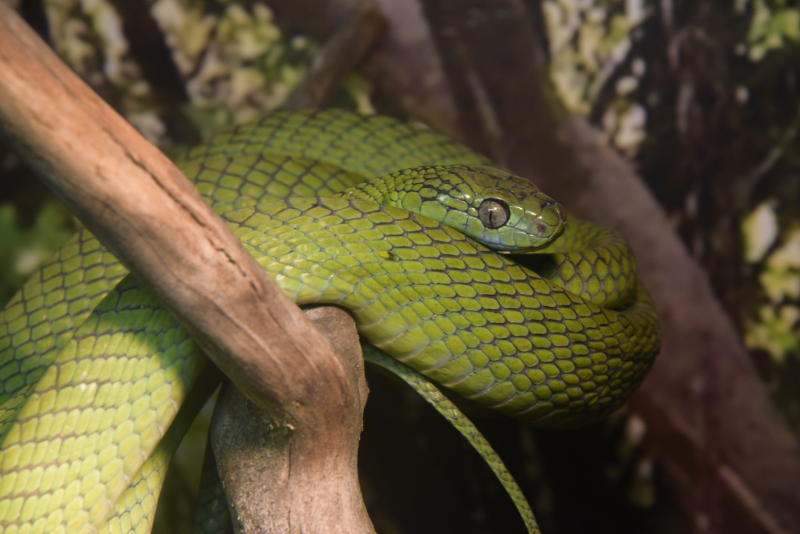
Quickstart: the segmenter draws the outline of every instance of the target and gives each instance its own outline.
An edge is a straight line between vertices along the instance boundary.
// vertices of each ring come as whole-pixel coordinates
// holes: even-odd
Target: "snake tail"
[[[520,487],[499,456],[488,441],[470,419],[427,378],[375,348],[368,345],[363,352],[366,360],[383,368],[403,381],[428,403],[450,424],[461,434],[481,457],[494,474],[513,502],[529,534],[541,534],[536,518]]]

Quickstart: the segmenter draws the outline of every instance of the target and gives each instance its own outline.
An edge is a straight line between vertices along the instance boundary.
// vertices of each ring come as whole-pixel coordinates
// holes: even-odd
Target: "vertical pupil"
[[[508,209],[504,202],[494,199],[486,199],[481,204],[478,210],[480,218],[485,227],[492,229],[498,228],[504,225],[508,220],[509,216]]]

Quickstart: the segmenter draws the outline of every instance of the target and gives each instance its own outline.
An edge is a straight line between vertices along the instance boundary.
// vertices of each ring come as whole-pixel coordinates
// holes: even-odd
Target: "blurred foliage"
[[[776,393],[776,400],[796,430],[800,434],[800,398],[795,389],[800,377],[800,208],[796,194],[800,192],[800,159],[796,79],[787,66],[797,64],[800,45],[800,6],[785,0],[737,0],[732,3],[732,16],[745,21],[745,31],[736,39],[733,64],[722,67],[730,79],[719,79],[714,91],[729,92],[742,143],[753,147],[750,130],[762,126],[751,117],[760,113],[769,126],[753,136],[769,150],[748,169],[735,169],[736,174],[720,177],[707,194],[717,197],[725,209],[726,189],[735,191],[737,179],[754,193],[739,206],[730,204],[730,217],[737,220],[740,248],[718,263],[708,265],[717,289],[743,327],[743,339],[750,348],[765,353],[769,359],[760,366]],[[643,0],[543,0],[543,10],[547,24],[551,58],[551,77],[564,102],[572,111],[589,116],[604,132],[614,148],[641,163],[651,155],[641,151],[644,140],[658,143],[666,126],[658,121],[675,120],[679,136],[690,137],[692,126],[680,123],[688,105],[676,100],[673,114],[660,117],[647,116],[655,106],[669,109],[672,105],[654,73],[658,56],[646,39],[659,40],[658,48],[665,51],[670,75],[684,77],[676,98],[685,98],[707,81],[690,79],[699,74],[679,70],[692,62],[681,55],[682,41],[714,39],[713,30],[691,25],[692,19],[678,20],[659,12],[664,6]],[[699,203],[703,195],[690,188],[680,191],[675,220],[696,220],[692,234],[705,233],[704,241],[719,241],[719,229],[696,211],[710,208]],[[710,102],[700,102],[701,113],[720,114]],[[679,168],[682,154],[673,153],[668,163]],[[703,137],[686,140],[703,151]],[[678,2],[674,11],[684,15],[691,10]],[[775,120],[770,118],[769,107],[777,107]],[[785,98],[777,101],[763,87]],[[664,188],[676,188],[682,184],[661,184]],[[745,295],[726,299],[725,293]],[[696,46],[696,55],[701,58],[703,50]],[[746,285],[744,289],[730,279]],[[773,101],[757,99],[760,95]]]
[[[186,77],[191,103],[188,111],[203,131],[214,131],[231,124],[245,122],[279,106],[300,79],[316,50],[316,46],[302,36],[290,38],[284,37],[273,22],[271,13],[265,5],[254,3],[249,11],[243,6],[234,4],[226,5],[219,14],[209,13],[203,2],[190,2],[178,0],[158,0],[154,5],[154,13],[164,31],[182,75]]]
[[[619,77],[615,76],[630,53],[633,45],[631,34],[643,20],[650,8],[644,0],[617,0],[595,1],[567,0],[544,0],[543,6],[551,53],[551,77],[565,105],[574,112],[589,115],[604,86],[613,83],[617,97],[602,119],[603,128],[615,148],[631,156],[644,137],[644,110],[634,99],[626,98],[636,87],[646,66],[640,57],[634,59],[629,73]]]
[[[800,9],[796,6],[790,7],[788,2],[781,0],[776,1],[756,0],[753,4],[753,12],[752,21],[747,39],[747,48],[748,56],[754,61],[758,61],[764,58],[768,52],[778,50],[784,47],[800,42]],[[746,3],[739,1],[740,9],[744,9]]]
[[[797,304],[800,300],[800,224],[786,231],[779,245],[767,255],[765,250],[764,256],[753,256],[747,259],[754,262],[763,259],[764,266],[758,278],[766,298],[758,307],[757,314],[748,321],[745,339],[749,347],[764,349],[781,366],[789,358],[797,358],[800,353],[800,336],[797,331],[800,320],[800,309]],[[765,234],[776,234],[777,227],[763,229],[771,223],[758,222],[766,216],[760,215],[763,210],[769,210],[769,207],[760,207],[744,221],[743,230],[750,240],[761,238]]]
[[[184,81],[190,100],[181,104],[182,110],[201,132],[212,132],[226,126],[247,121],[279,106],[303,74],[304,68],[315,54],[316,46],[303,36],[285,37],[274,23],[269,9],[261,2],[246,5],[185,0],[158,0],[152,3],[152,12],[172,52],[172,58]],[[150,85],[143,77],[136,59],[130,53],[117,9],[104,0],[55,0],[46,3],[54,47],[65,60],[151,140],[162,145],[184,140],[166,138],[166,129],[154,103]]]
[[[747,319],[745,337],[748,346],[766,351],[782,376],[783,389],[796,389],[798,374],[796,369],[800,363],[800,216],[797,212],[781,221],[774,209],[775,201],[772,199],[761,204],[743,220],[742,230],[745,235],[745,244],[761,241],[768,244],[762,248],[763,254],[746,247],[744,256],[749,262],[759,264],[758,279],[763,295],[755,312]],[[747,38],[747,55],[753,62],[767,62],[771,56],[800,45],[800,7],[790,7],[788,2],[757,0],[754,4],[752,21]],[[797,182],[800,151],[796,138],[797,127],[795,122],[788,147],[781,147],[782,153],[778,156],[795,161],[794,173],[786,178]],[[795,428],[800,429],[800,398],[795,395],[784,396],[780,406],[793,413]]]
[[[40,264],[56,251],[77,228],[69,212],[58,202],[51,200],[42,205],[30,227],[20,224],[17,207],[9,202],[0,202],[0,249],[3,253],[0,257],[0,303],[8,300],[16,290],[36,269]]]

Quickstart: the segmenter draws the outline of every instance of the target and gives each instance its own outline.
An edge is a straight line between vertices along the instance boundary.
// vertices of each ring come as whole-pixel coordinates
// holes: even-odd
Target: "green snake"
[[[339,110],[277,113],[213,138],[187,152],[177,163],[262,266],[298,304],[329,303],[350,311],[365,341],[468,401],[538,424],[561,426],[596,419],[620,405],[646,372],[659,348],[658,320],[648,296],[637,281],[629,247],[614,233],[572,217],[530,183],[494,166],[486,158],[425,128],[384,117],[367,117]],[[169,426],[207,365],[184,330],[88,231],[80,231],[10,301],[0,317],[0,524],[2,532],[148,531],[171,448],[177,440]]]

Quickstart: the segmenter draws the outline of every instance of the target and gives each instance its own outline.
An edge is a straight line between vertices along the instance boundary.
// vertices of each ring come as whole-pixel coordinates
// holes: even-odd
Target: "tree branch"
[[[330,447],[330,443],[305,441],[300,445],[287,446],[285,442],[290,435],[273,413],[258,409],[235,389],[228,386],[224,388],[217,404],[211,430],[211,439],[222,483],[230,503],[231,514],[239,531],[250,534],[294,532],[295,516],[310,506],[314,507],[313,523],[305,519],[308,532],[331,532],[339,524],[352,525],[364,522],[364,518],[348,516],[364,514],[357,478],[351,476],[357,462],[358,434],[352,432],[349,447],[336,447],[339,453],[320,455],[315,449]],[[354,321],[347,312],[335,307],[318,307],[305,312],[326,335],[336,350],[364,402],[367,396],[367,388],[363,370],[364,362]],[[291,510],[290,514],[276,515],[274,510]],[[327,473],[323,479],[319,472]]]
[[[291,532],[373,532],[355,482],[347,487],[357,493],[346,500],[353,513],[342,514],[352,521],[320,527],[318,510],[330,510],[325,492],[315,491],[315,487],[327,487],[325,467],[333,460],[351,457],[361,429],[362,396],[352,371],[337,357],[330,344],[267,276],[173,164],[119,116],[66,67],[8,6],[0,4],[0,132],[99,239],[143,282],[157,294],[215,362],[253,403],[278,415],[275,420],[286,436],[285,445],[296,452],[292,462],[309,462],[316,467],[316,482],[307,481],[306,508],[275,510],[275,515],[291,517]],[[350,464],[347,476],[356,481],[355,465]]]

